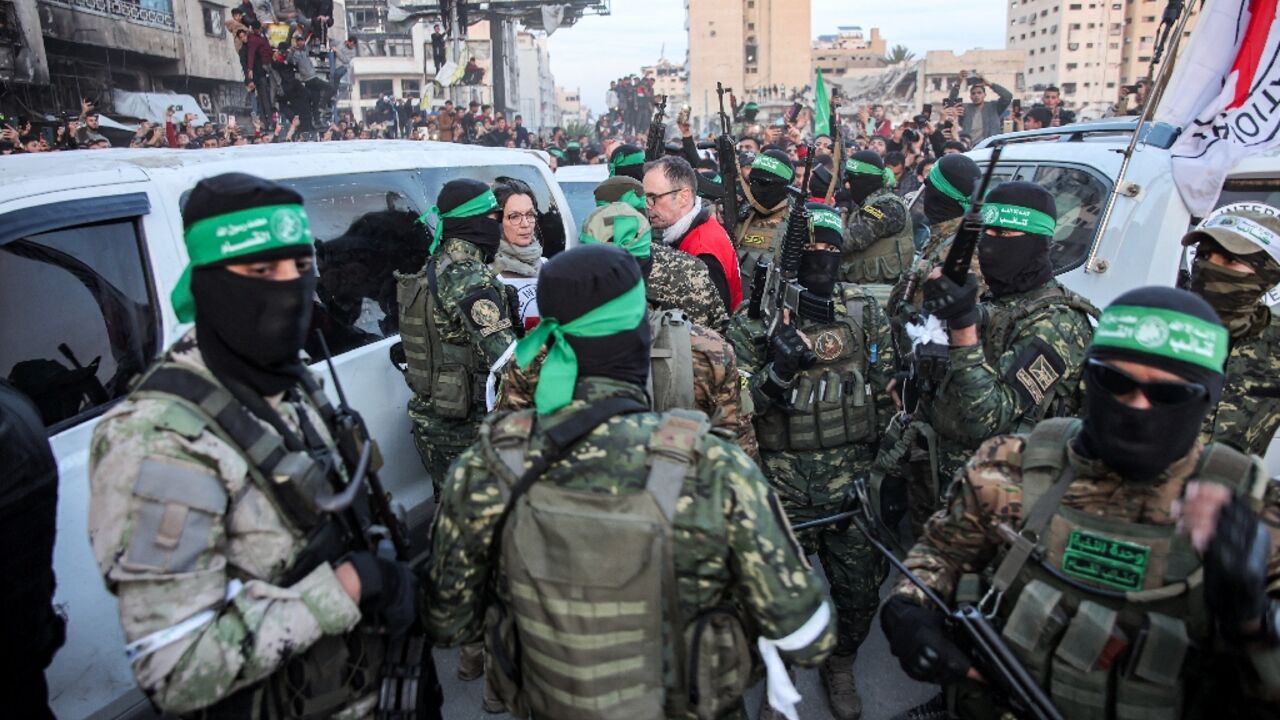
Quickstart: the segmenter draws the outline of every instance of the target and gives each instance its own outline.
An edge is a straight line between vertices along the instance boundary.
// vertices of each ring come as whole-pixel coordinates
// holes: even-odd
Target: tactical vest
[[[1189,539],[1172,525],[1161,526],[1104,518],[1060,504],[1074,478],[1066,449],[1081,427],[1079,419],[1059,418],[1042,422],[1031,432],[1021,456],[1023,521],[1016,529],[1003,523],[998,530],[1005,544],[992,584],[998,612],[1004,618],[1003,637],[1066,717],[1126,720],[1181,718],[1185,686],[1200,677],[1197,652],[1212,649],[1212,626],[1203,595],[1203,567]],[[1253,458],[1219,444],[1206,447],[1190,480],[1213,482],[1229,487],[1237,497],[1252,495]]]
[[[1016,305],[1004,306],[996,311],[987,313],[984,322],[982,347],[987,362],[994,366],[1005,353],[1017,335],[1017,331],[1024,321],[1035,318],[1044,311],[1062,307],[1078,311],[1096,320],[1099,316],[1099,310],[1086,300],[1056,283],[1051,282],[1020,300]],[[1078,383],[1070,383],[1063,377],[1035,410],[1023,416],[1018,432],[1028,432],[1041,418],[1073,415],[1080,407]],[[983,308],[991,307],[984,303]]]
[[[400,330],[406,361],[405,378],[411,389],[440,417],[465,420],[481,409],[476,406],[484,398],[482,369],[476,353],[468,346],[444,342],[435,319],[435,310],[440,305],[437,276],[454,263],[472,259],[462,254],[447,252],[429,258],[423,269],[414,274],[395,273]]]
[[[842,262],[841,273],[843,282],[860,284],[877,283],[894,284],[909,268],[914,255],[913,230],[905,201],[891,192],[881,191],[866,199],[865,207],[881,212],[871,204],[883,200],[900,205],[905,219],[904,226],[895,234],[878,239],[865,249],[852,253],[846,253]],[[859,208],[850,213],[846,221],[846,234],[849,226],[863,209]]]
[[[788,408],[775,408],[756,417],[757,437],[761,450],[769,451],[830,449],[857,443],[869,443],[876,439],[876,417],[875,394],[870,386],[869,371],[879,352],[878,314],[882,312],[875,300],[861,291],[844,299],[846,314],[832,324],[807,325],[802,330],[812,342],[818,361],[814,366],[798,374],[789,393]]]
[[[676,310],[649,313],[650,327],[652,340],[650,348],[650,370],[648,388],[654,412],[660,412],[676,409],[696,409],[690,322],[682,311]]]
[[[331,447],[327,454],[288,450],[280,436],[266,428],[227,390],[214,381],[180,365],[164,361],[145,375],[130,397],[134,399],[158,399],[171,405],[157,422],[164,428],[193,439],[207,430],[234,449],[244,458],[251,480],[298,538],[307,542],[290,567],[268,581],[283,588],[293,585],[321,564],[334,562],[355,547],[342,525],[316,505],[316,497],[333,490],[328,479],[342,463]],[[201,712],[203,718],[286,718],[297,720],[326,718],[369,694],[378,682],[387,650],[385,637],[363,624],[346,636],[326,635],[304,651],[293,655],[270,677],[228,697]],[[302,378],[309,399],[331,430],[334,411],[322,390],[308,373]],[[228,576],[247,582],[251,577],[236,578],[237,569],[228,565]]]
[[[772,258],[787,217],[786,206],[771,215],[762,217],[751,205],[750,209],[746,219],[740,224],[737,235],[734,239],[742,285],[745,294],[749,296],[757,265],[763,260]]]
[[[688,621],[682,617],[675,571],[672,523],[685,479],[693,476],[710,423],[703,413],[676,410],[665,413],[646,446],[648,472],[644,492],[616,495],[571,490],[536,481],[516,500],[501,537],[500,563],[509,593],[509,605],[491,604],[486,617],[487,678],[515,717],[659,720],[689,714],[710,720],[737,703],[751,680],[751,655],[746,634],[734,611],[716,608]],[[508,503],[518,478],[524,473],[536,413],[528,409],[486,421],[481,430],[481,449]],[[719,511],[722,488],[716,483],[706,501]],[[683,642],[671,643],[672,628],[679,628]]]

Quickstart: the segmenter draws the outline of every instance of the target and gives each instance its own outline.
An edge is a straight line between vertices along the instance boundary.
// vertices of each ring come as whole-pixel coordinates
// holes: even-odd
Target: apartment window
[[[1027,39],[1026,38],[1026,34],[1024,33],[1020,35],[1020,39],[1023,40]]]
[[[1070,24],[1070,29],[1073,30],[1080,30],[1081,28],[1081,24],[1079,23],[1074,23]]]
[[[1076,91],[1076,83],[1072,82],[1066,82],[1068,83],[1063,83],[1061,87],[1063,94],[1068,95],[1074,95]]]
[[[412,57],[413,53],[412,42],[410,38],[387,38],[385,42],[386,51],[386,55],[392,57]]]
[[[715,30],[710,30],[709,35],[711,37],[716,37],[717,34]]]
[[[1113,3],[1112,6],[1112,10],[1122,10],[1122,4],[1118,3]]]
[[[1078,3],[1073,4],[1069,5],[1069,10],[1073,10],[1075,11],[1082,10],[1082,4]]]
[[[1033,48],[1029,50],[1028,54],[1033,56],[1036,52],[1037,51]]]
[[[1119,49],[1120,45],[1119,43],[1109,43],[1109,49]]]
[[[755,24],[754,22],[750,22],[748,23],[747,24],[747,28],[749,31],[755,29]]]
[[[383,95],[393,93],[392,80],[387,79],[383,80],[363,80],[359,81],[359,90],[361,99],[372,100],[377,99]]]
[[[1069,43],[1067,46],[1069,51],[1075,51],[1079,49],[1079,43]]]
[[[1106,87],[1110,89],[1116,87],[1116,83],[1114,82],[1106,82]]]
[[[1096,29],[1096,23],[1092,23],[1092,22],[1087,24],[1088,29]]]
[[[1092,48],[1094,47],[1094,43],[1086,43],[1086,48]]]
[[[404,96],[411,95],[416,96],[420,95],[420,81],[416,79],[405,79],[401,81],[401,95]]]
[[[1157,19],[1156,18],[1155,16],[1144,16],[1143,18],[1143,22],[1153,22]]]
[[[220,38],[225,36],[225,28],[223,15],[225,11],[224,7],[205,3],[200,4],[204,28],[204,31],[207,36]]]
[[[1150,56],[1139,56],[1138,61],[1142,63],[1148,63],[1152,60]]]
[[[1038,70],[1041,72],[1043,72],[1045,71],[1045,67],[1043,66],[1039,66]]]
[[[1066,70],[1070,71],[1078,68],[1078,63],[1067,63],[1066,66]]]

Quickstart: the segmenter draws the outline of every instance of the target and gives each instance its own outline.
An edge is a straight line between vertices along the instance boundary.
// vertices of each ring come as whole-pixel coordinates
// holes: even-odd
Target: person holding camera
[[[960,82],[952,86],[951,93],[953,103],[959,99],[960,83],[968,83],[968,91],[971,102],[964,104],[959,121],[962,133],[970,136],[972,143],[976,143],[987,137],[1001,133],[1002,127],[1002,117],[1012,100],[1012,93],[1001,85],[988,82],[974,71],[972,77],[967,69],[959,72]],[[988,87],[997,94],[997,100],[992,103],[986,102]]]
[[[1132,85],[1122,85],[1119,94],[1117,101],[1104,115],[1104,117],[1112,117],[1135,116],[1140,115],[1146,104],[1146,100],[1151,86],[1150,79],[1142,78]],[[1130,107],[1129,98],[1135,98],[1132,107]]]

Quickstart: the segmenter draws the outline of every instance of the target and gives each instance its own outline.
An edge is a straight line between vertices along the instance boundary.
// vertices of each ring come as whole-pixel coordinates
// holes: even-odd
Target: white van
[[[559,210],[568,207],[543,158],[534,152],[421,142],[362,141],[237,147],[218,150],[112,150],[5,157],[0,168],[0,373],[33,398],[43,414],[60,471],[55,601],[68,616],[68,638],[48,672],[52,708],[59,718],[112,717],[150,711],[125,660],[115,599],[104,588],[87,537],[89,439],[99,415],[126,394],[130,382],[186,329],[175,318],[168,296],[186,262],[180,208],[187,192],[202,178],[228,172],[246,172],[282,182],[302,193],[317,243],[320,280],[314,326],[323,327],[349,401],[364,415],[386,458],[381,478],[406,516],[414,543],[424,545],[431,489],[411,440],[406,408],[409,390],[389,354],[398,337],[393,269],[416,271],[424,262],[426,248],[340,238],[355,221],[375,213],[416,216],[428,211],[445,181],[463,177],[489,182],[505,176],[529,183],[545,216],[540,226],[546,233],[561,233],[569,247],[576,243],[577,230]],[[325,381],[334,401],[333,381]]]

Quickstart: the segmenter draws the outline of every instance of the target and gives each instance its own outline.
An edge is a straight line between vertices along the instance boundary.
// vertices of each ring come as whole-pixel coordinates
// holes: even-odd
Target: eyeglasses
[[[1162,381],[1141,382],[1127,372],[1096,359],[1090,359],[1087,363],[1087,370],[1090,376],[1099,387],[1119,397],[1127,396],[1138,389],[1152,404],[1163,405],[1178,405],[1208,396],[1207,387],[1197,383]]]
[[[515,224],[535,224],[537,220],[537,216],[536,212],[531,211],[526,213],[515,213],[517,212],[508,213],[505,217],[506,221]]]
[[[663,193],[655,194],[646,193],[644,197],[647,205],[651,207],[657,204],[658,201],[662,198],[669,195],[680,192],[683,188],[676,188]]]

